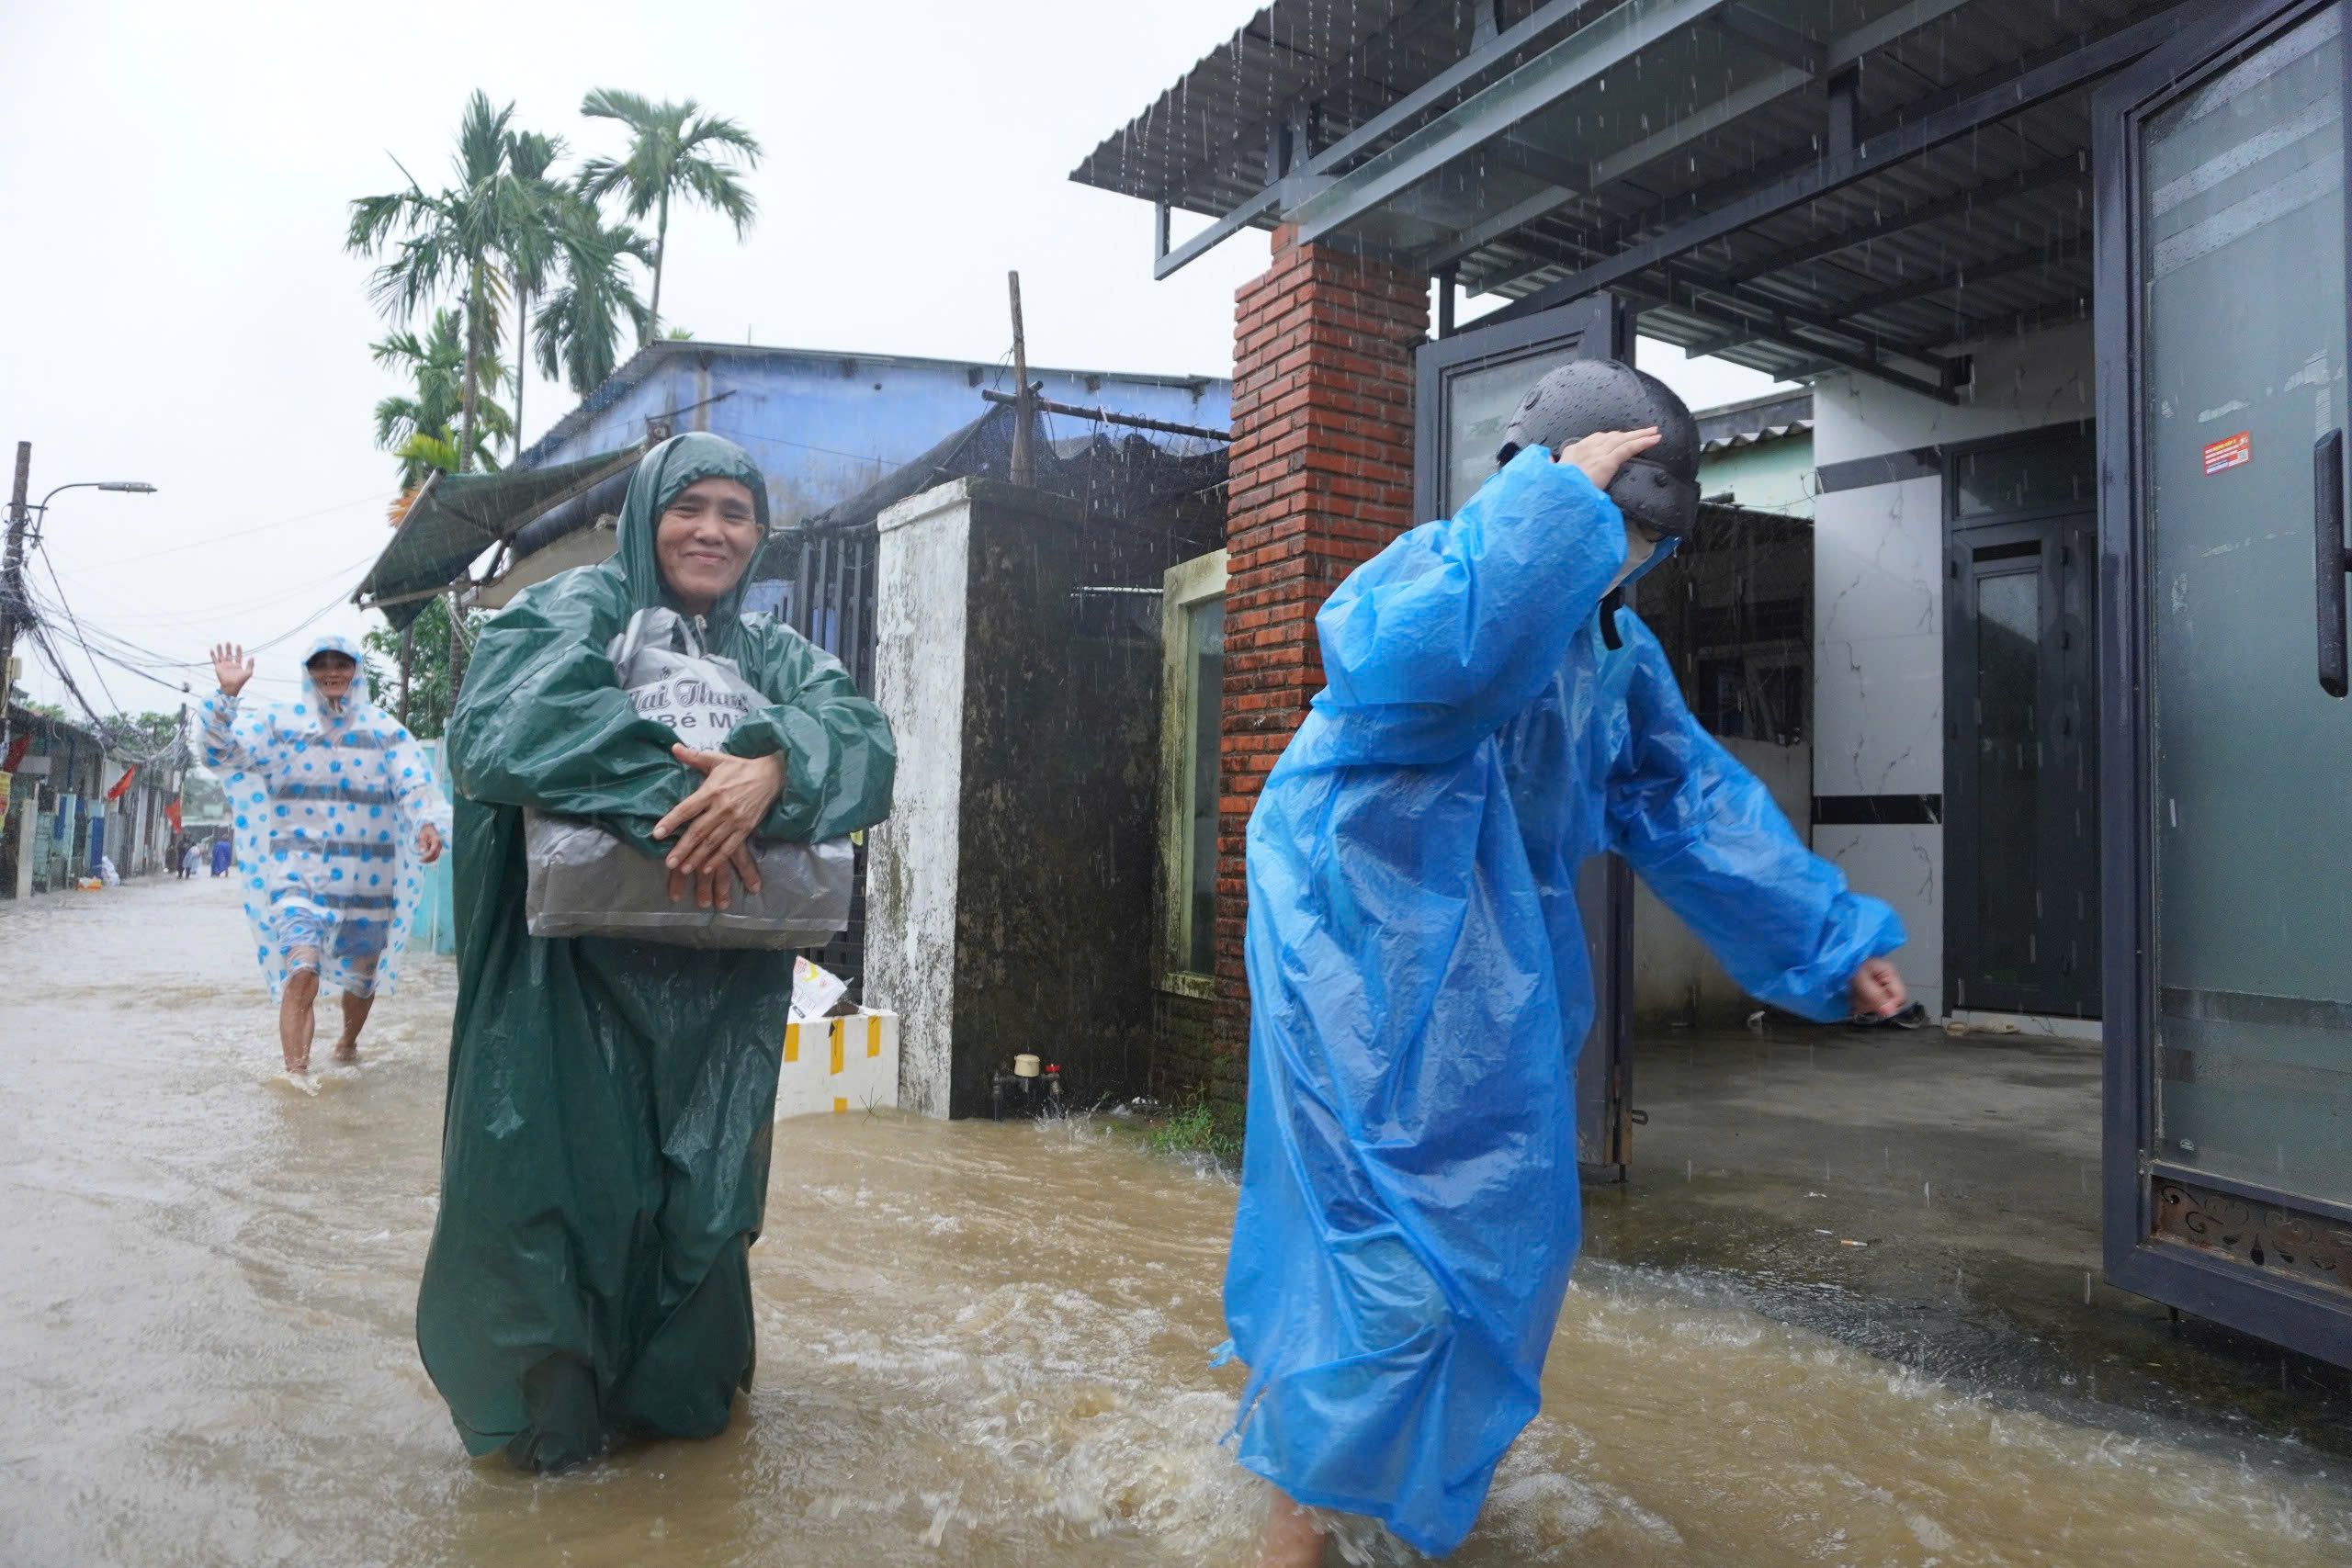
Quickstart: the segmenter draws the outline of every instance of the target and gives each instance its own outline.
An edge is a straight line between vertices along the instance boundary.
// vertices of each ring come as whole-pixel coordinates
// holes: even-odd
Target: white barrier
[[[897,1108],[899,1097],[899,1018],[893,1012],[862,1010],[854,1015],[786,1025],[776,1101],[775,1118]]]

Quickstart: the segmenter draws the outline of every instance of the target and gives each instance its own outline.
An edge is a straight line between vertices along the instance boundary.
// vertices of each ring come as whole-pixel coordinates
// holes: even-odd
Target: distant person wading
[[[341,993],[342,1032],[333,1055],[340,1065],[356,1062],[358,1036],[378,994],[388,987],[423,887],[423,868],[441,854],[450,818],[424,750],[397,721],[372,705],[354,644],[334,637],[318,639],[303,663],[303,693],[294,701],[241,711],[240,698],[255,665],[237,645],[220,644],[211,653],[220,689],[202,708],[204,762],[224,775],[258,962],[280,1006],[279,1028],[285,1070],[299,1079],[309,1073],[317,996],[322,984]],[[205,851],[191,841],[184,852],[183,874],[194,874]]]

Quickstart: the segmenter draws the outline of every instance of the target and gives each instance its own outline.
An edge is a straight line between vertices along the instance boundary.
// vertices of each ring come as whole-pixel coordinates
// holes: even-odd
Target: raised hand
[[[210,657],[220,691],[232,699],[237,696],[254,673],[254,661],[245,655],[241,646],[224,643],[212,648]]]
[[[1633,431],[1604,431],[1588,434],[1555,455],[1555,462],[1568,463],[1581,469],[1596,487],[1605,491],[1625,461],[1657,445],[1662,438],[1657,426]]]

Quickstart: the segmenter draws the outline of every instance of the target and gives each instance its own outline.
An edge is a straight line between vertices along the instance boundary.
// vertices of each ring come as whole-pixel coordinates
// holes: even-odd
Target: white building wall
[[[923,492],[883,512],[878,520],[876,702],[890,717],[899,750],[892,814],[869,833],[865,993],[869,1005],[900,1017],[898,1103],[904,1109],[941,1119],[948,1115],[956,972],[957,882],[959,866],[970,512],[968,484],[957,483]]]
[[[1755,1006],[1695,935],[1639,877],[1635,878],[1634,1004],[1637,1019],[1724,1022],[1743,1015]],[[1763,783],[1798,835],[1804,838],[1809,817],[1811,781],[1809,748],[1737,738],[1723,738],[1720,744]]]
[[[1941,795],[1944,789],[1943,637],[1944,479],[1928,475],[1821,492],[1815,501],[1815,793],[1816,796]],[[1823,471],[1854,460],[1973,441],[2093,416],[2094,355],[2090,327],[2083,323],[1974,347],[1974,389],[1954,407],[1852,372],[1826,376],[1815,381],[1815,455]],[[1934,1016],[1943,1016],[1943,829],[1939,825],[1820,826],[1813,830],[1814,848],[1843,868],[1855,888],[1889,900],[1903,916],[1911,940],[1895,957],[1914,992]]]

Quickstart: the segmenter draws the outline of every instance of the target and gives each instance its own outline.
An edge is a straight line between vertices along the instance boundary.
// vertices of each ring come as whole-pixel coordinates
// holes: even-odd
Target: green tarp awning
[[[634,447],[566,464],[492,473],[435,473],[407,509],[392,538],[354,596],[356,604],[380,610],[395,628],[405,628],[435,593],[462,581],[467,567],[487,548],[503,541],[551,508],[639,459],[642,449]]]

